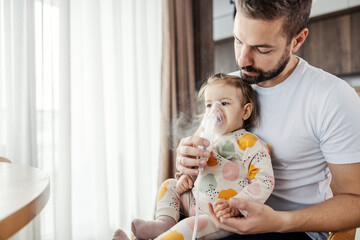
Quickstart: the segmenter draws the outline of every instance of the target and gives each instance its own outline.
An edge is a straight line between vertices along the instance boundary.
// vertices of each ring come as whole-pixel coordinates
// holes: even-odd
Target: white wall
[[[352,7],[360,5],[360,0],[313,0],[312,9],[310,17],[313,17],[333,12],[346,9]]]
[[[230,4],[230,0],[213,0],[213,38],[215,41],[227,38],[232,37],[233,33],[232,34],[233,28],[233,15],[234,5]],[[313,0],[313,4],[310,17],[313,17],[333,12],[356,6],[360,6],[360,0]]]
[[[233,19],[234,5],[230,4],[230,0],[213,0],[213,38],[215,41],[233,36]]]

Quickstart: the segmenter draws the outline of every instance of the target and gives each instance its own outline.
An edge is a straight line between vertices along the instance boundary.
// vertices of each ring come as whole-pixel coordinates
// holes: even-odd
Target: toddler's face
[[[204,92],[206,110],[206,114],[209,114],[211,107],[214,102],[219,101],[223,106],[224,112],[224,116],[227,122],[227,127],[225,131],[225,134],[232,132],[239,129],[243,128],[243,122],[244,124],[243,118],[245,111],[244,109],[243,98],[240,91],[236,87],[228,85],[222,82],[217,83],[212,83],[206,87],[205,94]]]

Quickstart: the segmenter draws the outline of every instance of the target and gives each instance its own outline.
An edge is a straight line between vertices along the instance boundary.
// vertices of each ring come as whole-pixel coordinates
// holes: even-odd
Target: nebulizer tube
[[[210,111],[204,115],[203,124],[204,130],[200,133],[200,137],[207,139],[211,144],[207,147],[199,146],[199,148],[205,149],[211,152],[213,145],[213,136],[218,135],[224,134],[226,129],[227,125],[226,117],[223,105],[218,101],[217,101],[212,104]],[[195,221],[193,233],[192,240],[196,239],[197,230],[198,226],[199,210],[199,181],[200,183],[203,167],[198,167],[199,173],[198,178],[199,180],[196,189],[196,206]]]

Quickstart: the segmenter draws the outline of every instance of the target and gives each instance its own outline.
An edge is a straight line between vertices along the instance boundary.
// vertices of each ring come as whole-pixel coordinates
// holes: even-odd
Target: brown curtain
[[[160,153],[158,182],[159,186],[165,179],[173,177],[176,171],[176,149],[183,134],[179,128],[178,120],[181,118],[181,125],[186,125],[194,116],[196,95],[195,90],[195,68],[193,16],[193,7],[192,0],[163,0],[163,26],[162,71],[162,81],[161,100],[162,104],[161,131]]]

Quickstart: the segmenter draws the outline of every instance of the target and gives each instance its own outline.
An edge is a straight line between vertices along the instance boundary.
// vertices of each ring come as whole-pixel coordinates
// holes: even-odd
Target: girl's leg
[[[114,234],[114,235],[112,239],[113,240],[128,240],[130,239],[126,236],[125,232],[124,232],[120,229],[118,229]]]
[[[171,228],[179,219],[179,213],[180,203],[179,199],[180,197],[177,193],[175,188],[176,186],[176,179],[167,179],[161,186],[159,190],[157,201],[157,205],[156,216],[155,220],[150,221],[146,221],[139,219],[134,219],[132,222],[132,231],[136,238],[145,239],[152,239]]]
[[[194,228],[195,218],[193,215],[193,217],[189,217],[179,222],[166,232],[158,236],[156,239],[166,240],[177,239],[186,239],[184,240],[192,239],[193,232]],[[225,231],[219,230],[212,222],[208,214],[203,214],[199,216],[198,223],[197,236],[196,234],[197,239],[201,240],[206,239],[217,239],[225,237],[230,235],[230,233]]]

